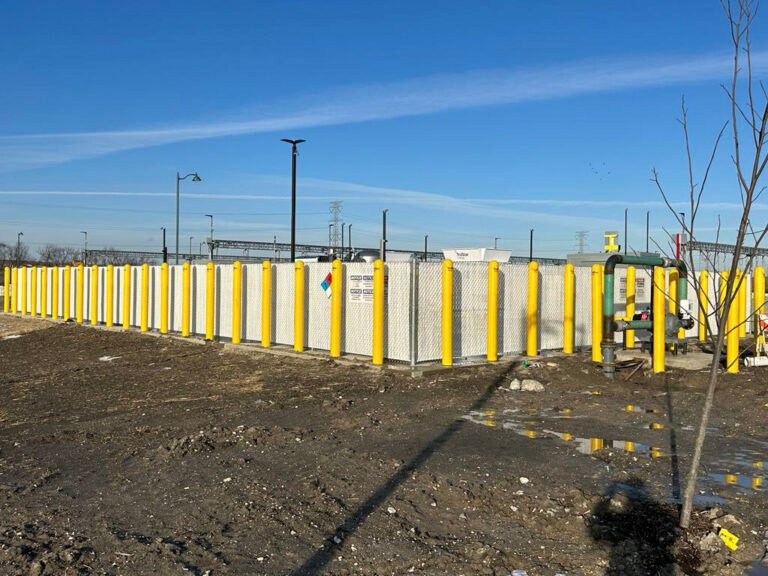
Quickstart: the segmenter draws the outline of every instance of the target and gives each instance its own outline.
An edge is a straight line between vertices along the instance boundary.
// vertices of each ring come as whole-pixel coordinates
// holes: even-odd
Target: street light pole
[[[167,263],[167,256],[168,254],[166,242],[166,227],[161,227],[162,233],[163,231],[162,249],[163,263]],[[177,264],[178,262],[178,253],[177,255]]]
[[[497,243],[500,238],[501,237],[495,237],[494,240],[494,249],[497,249],[498,246]]]
[[[180,181],[185,179],[191,176],[193,182],[200,182],[201,180],[197,172],[188,174],[181,178],[179,172],[177,172],[176,177],[176,221],[175,264],[179,265],[179,236],[180,232],[179,228],[180,204]]]
[[[624,213],[624,255],[627,256],[628,242],[628,208],[625,208]]]
[[[20,242],[20,237],[24,235],[22,231],[17,234],[17,238],[16,259],[16,267],[18,268],[20,260],[21,253]]]
[[[533,245],[534,233],[534,229],[530,229],[529,250],[529,262],[533,262]]]
[[[427,261],[428,249],[428,235],[425,235],[424,238],[424,259],[425,263]]]
[[[344,256],[345,246],[344,242],[345,238],[344,237],[344,233],[345,223],[342,223],[341,240],[341,247],[340,256],[342,261],[344,260]]]
[[[331,233],[332,235],[332,229],[334,225],[332,222],[329,226],[328,248],[328,253],[329,257],[330,257],[332,250],[332,238]]]
[[[384,209],[382,213],[382,237],[381,256],[381,260],[386,263],[386,255],[387,233],[387,215],[388,209]]]
[[[190,236],[189,239],[189,257],[190,263],[192,260],[192,241],[194,238],[194,236]]]
[[[649,233],[650,213],[650,209],[646,214],[646,253],[650,252],[649,251]]]
[[[297,145],[306,141],[305,139],[299,139],[293,140],[285,138],[281,139],[281,141],[292,144],[292,177],[291,200],[291,262],[295,262],[295,251],[296,213],[296,159],[298,154]]]
[[[214,216],[211,214],[206,214],[205,216],[210,218],[210,236],[209,240],[210,244],[209,245],[210,259],[212,262],[214,257],[213,246],[213,231],[214,233],[213,222]]]
[[[352,224],[349,224],[348,229],[348,243],[349,259],[351,262],[352,258],[353,251],[352,242]]]
[[[81,231],[80,233],[84,235],[84,242],[83,261],[84,265],[87,265],[87,261],[88,245],[87,238],[88,234],[87,231]]]

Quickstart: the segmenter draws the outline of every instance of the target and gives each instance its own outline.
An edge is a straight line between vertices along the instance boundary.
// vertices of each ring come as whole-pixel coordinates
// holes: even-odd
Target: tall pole
[[[329,223],[329,230],[328,249],[328,253],[329,257],[332,251],[332,237],[331,235],[332,229],[334,225],[332,222],[330,225]]]
[[[189,259],[191,262],[192,258],[192,241],[194,238],[194,236],[190,236],[189,239]]]
[[[344,242],[344,233],[345,223],[342,223],[341,242],[341,250],[340,255],[342,262],[344,259],[344,247],[345,249]]]
[[[382,213],[382,236],[381,257],[382,262],[386,262],[387,227],[387,215],[388,209],[384,209]]]
[[[167,258],[168,252],[166,242],[166,227],[161,227],[163,234],[162,247],[163,263],[167,263]]]
[[[291,144],[292,148],[292,176],[291,199],[291,262],[295,262],[295,243],[296,221],[296,171],[298,150],[297,149],[298,144],[305,142],[304,139],[291,140],[291,139],[284,138],[280,140]]]
[[[646,216],[646,253],[650,252],[649,251],[649,229],[650,215],[650,211],[647,211]]]
[[[498,239],[499,241],[500,237],[495,237],[494,240],[494,249],[497,249],[498,245]]]
[[[188,174],[183,177],[182,178],[177,170],[176,179],[176,222],[175,245],[175,264],[179,265],[179,247],[180,225],[179,221],[180,215],[180,182],[191,176],[193,182],[200,182],[201,180],[197,172]]]
[[[87,258],[88,248],[87,235],[88,237],[87,231],[80,231],[82,232],[80,233],[84,235],[84,242],[83,261],[84,265],[87,265]]]
[[[428,235],[425,235],[424,238],[424,261],[427,261],[428,253]]]
[[[23,232],[19,232],[17,235],[17,239],[16,258],[16,266],[18,269],[19,265],[20,259],[21,254],[20,241],[21,236],[23,236]]]
[[[213,221],[214,217],[210,214],[206,214],[205,216],[210,218],[210,232],[209,245],[210,259],[212,262],[214,257],[213,238],[213,234],[214,230],[213,225]]]
[[[352,259],[352,251],[353,253],[352,246],[352,224],[349,224],[348,229],[348,241],[349,261],[353,260]]]
[[[625,208],[624,213],[624,239],[623,237],[624,245],[624,255],[627,256],[628,242],[628,208]]]
[[[529,262],[533,262],[533,245],[534,233],[534,229],[530,229],[529,250]]]

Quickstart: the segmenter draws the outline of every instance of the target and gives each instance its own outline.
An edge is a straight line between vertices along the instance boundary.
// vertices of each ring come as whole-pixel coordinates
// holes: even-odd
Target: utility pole
[[[387,234],[387,215],[388,209],[384,209],[382,213],[382,232],[381,255],[381,260],[386,263],[386,256]]]
[[[425,235],[424,238],[424,259],[425,263],[427,261],[428,253],[428,235]]]
[[[168,254],[166,242],[166,227],[161,227],[162,233],[163,233],[162,246],[163,263],[167,263],[167,256]]]
[[[83,264],[87,266],[87,261],[88,245],[87,238],[88,234],[87,231],[81,231],[80,233],[84,235],[84,243],[83,260]]]
[[[344,241],[344,233],[345,223],[342,223],[341,234],[341,248],[340,257],[343,262],[344,259],[344,248],[345,250]]]
[[[296,161],[298,153],[297,145],[306,141],[305,139],[297,139],[295,140],[284,138],[281,141],[291,144],[292,148],[292,176],[291,199],[291,262],[295,262],[295,245],[296,241],[295,237],[296,227]]]
[[[336,250],[340,243],[339,236],[339,225],[341,221],[340,217],[342,208],[342,201],[334,201],[330,203],[329,210],[331,217],[331,222],[330,226],[332,229],[332,234],[329,241],[330,247],[330,252],[331,250],[335,256]]]
[[[500,238],[501,237],[495,237],[494,240],[494,249],[497,249],[498,247],[497,243]]]
[[[624,213],[624,255],[627,256],[628,242],[628,208],[625,208]]]
[[[529,250],[529,262],[533,262],[533,245],[534,233],[534,229],[530,229]]]
[[[213,238],[213,234],[214,230],[213,225],[214,216],[211,214],[205,214],[206,217],[210,218],[210,236],[209,240],[210,244],[209,243],[210,260],[213,261],[214,257]]]
[[[21,243],[20,238],[24,235],[22,231],[17,234],[17,241],[16,256],[15,261],[16,259],[16,266],[18,269],[20,260],[21,252]]]
[[[352,224],[348,224],[348,246],[349,256],[348,261],[352,261],[353,250],[352,245]]]
[[[578,253],[584,253],[585,243],[586,237],[588,236],[588,232],[584,231],[577,231],[576,235],[578,243]]]
[[[192,260],[192,241],[194,238],[194,236],[190,236],[189,239],[189,257],[190,263]]]
[[[180,182],[191,176],[193,182],[200,182],[201,180],[197,172],[188,174],[181,178],[178,171],[176,177],[176,223],[175,264],[179,265],[179,236],[180,232],[179,228],[180,202]],[[164,262],[166,261],[167,257],[164,257]]]
[[[329,223],[329,230],[328,235],[329,233],[328,240],[328,254],[330,258],[330,256],[332,252],[332,235],[331,235],[334,224],[333,223]]]
[[[650,209],[646,214],[646,253],[650,252],[649,251],[649,233],[650,213]]]

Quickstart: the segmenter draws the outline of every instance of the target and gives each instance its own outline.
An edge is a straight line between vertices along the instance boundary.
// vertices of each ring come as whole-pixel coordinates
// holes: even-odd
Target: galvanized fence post
[[[417,359],[417,338],[418,332],[417,328],[418,314],[418,261],[416,257],[412,257],[411,264],[411,272],[410,315],[409,319],[410,331],[410,364],[412,369],[415,368]]]

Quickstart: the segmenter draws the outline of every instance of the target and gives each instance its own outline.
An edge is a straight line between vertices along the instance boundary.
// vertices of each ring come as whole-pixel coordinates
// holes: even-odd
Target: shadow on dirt
[[[339,525],[326,541],[326,545],[311,556],[302,565],[292,572],[289,576],[305,576],[321,574],[325,568],[343,547],[345,539],[357,530],[373,512],[387,500],[412,473],[420,468],[454,436],[469,421],[459,418],[454,421],[393,475]],[[495,391],[508,377],[514,366],[513,364],[498,375],[477,400],[467,409],[458,413],[463,414],[469,411],[482,409],[488,402]]]
[[[662,576],[679,574],[679,568],[686,574],[698,574],[699,558],[685,553],[685,558],[676,558],[675,545],[680,534],[677,524],[676,507],[672,505],[659,503],[649,496],[642,480],[634,477],[625,482],[612,484],[595,507],[588,524],[591,536],[597,542],[610,547],[610,562],[605,574],[609,576],[643,576],[658,575]]]

